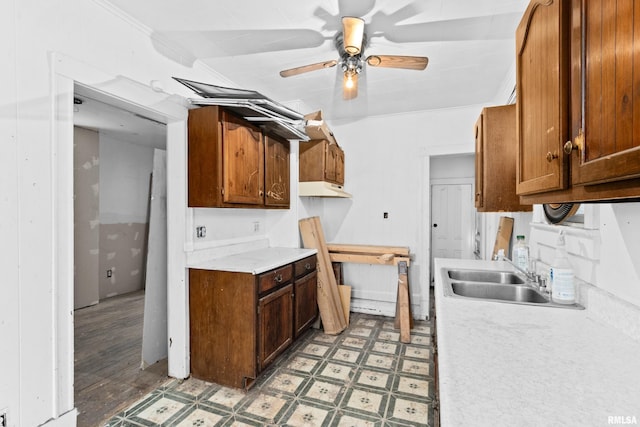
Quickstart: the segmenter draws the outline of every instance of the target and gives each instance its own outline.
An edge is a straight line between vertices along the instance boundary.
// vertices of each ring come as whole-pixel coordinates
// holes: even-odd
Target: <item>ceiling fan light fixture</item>
[[[356,17],[342,17],[343,31],[343,40],[345,52],[351,56],[359,54],[361,52],[362,44],[364,37],[364,20]]]
[[[354,75],[355,73],[347,71],[345,74],[344,84],[347,89],[352,89],[354,86]]]

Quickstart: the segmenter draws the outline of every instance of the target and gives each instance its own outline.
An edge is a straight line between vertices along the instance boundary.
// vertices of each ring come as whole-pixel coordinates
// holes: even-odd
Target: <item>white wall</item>
[[[72,140],[72,97],[74,80],[121,99],[154,99],[153,103],[139,104],[160,112],[168,112],[170,138],[181,143],[169,146],[169,168],[174,174],[170,186],[180,214],[176,217],[176,205],[170,208],[171,227],[179,236],[169,235],[171,264],[183,262],[178,274],[170,273],[170,291],[184,302],[171,308],[174,321],[172,353],[179,359],[178,375],[183,375],[187,367],[185,314],[184,245],[186,230],[183,225],[186,210],[180,202],[184,200],[185,146],[184,108],[179,97],[154,93],[147,85],[153,80],[159,81],[167,92],[189,97],[193,94],[170,78],[174,76],[226,85],[231,83],[202,66],[186,68],[157,53],[145,28],[130,21],[99,1],[71,0],[53,3],[30,0],[9,0],[2,3],[0,29],[4,58],[0,73],[5,86],[0,103],[0,188],[0,237],[3,283],[0,299],[0,330],[3,341],[0,356],[0,410],[7,409],[9,426],[37,426],[55,420],[56,425],[75,425],[73,398],[73,338],[72,321],[73,291],[72,152],[69,145]]]
[[[531,230],[531,254],[542,260],[540,268],[545,268],[552,262],[559,229],[563,228],[566,232],[566,246],[575,275],[580,281],[591,285],[625,302],[635,305],[640,310],[640,257],[636,254],[640,253],[640,203],[617,203],[613,204],[585,204],[585,227],[565,226],[552,226],[547,224],[540,205],[535,206]]]
[[[306,211],[320,215],[327,241],[331,242],[363,244],[409,246],[413,258],[409,271],[409,276],[414,316],[424,318],[428,313],[428,299],[430,258],[429,225],[429,158],[433,155],[474,153],[473,127],[482,106],[471,106],[451,109],[404,114],[386,117],[374,117],[351,123],[328,123],[345,153],[345,189],[353,195],[353,199],[327,199],[314,202],[323,204],[321,208],[306,201]],[[394,316],[397,282],[397,271],[394,267],[369,265],[344,264],[345,284],[353,286],[353,308],[359,311],[366,311]],[[388,219],[383,219],[383,212],[388,212]]]

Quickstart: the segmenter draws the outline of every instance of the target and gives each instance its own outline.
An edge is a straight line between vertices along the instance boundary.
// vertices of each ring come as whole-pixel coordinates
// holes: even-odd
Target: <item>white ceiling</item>
[[[486,103],[492,101],[513,68],[515,48],[514,33],[529,0],[269,0],[237,0],[225,2],[206,0],[155,0],[151,1],[109,0],[113,5],[151,29],[155,48],[171,59],[189,66],[200,61],[228,79],[229,85],[257,91],[272,99],[305,113],[321,109],[328,120],[354,120],[363,117]],[[426,71],[375,68],[367,67],[360,81],[358,98],[349,102],[341,99],[339,66],[287,78],[279,77],[280,70],[338,58],[333,38],[340,29],[340,16],[358,16],[364,18],[369,41],[365,55],[376,54],[428,56],[430,61]]]
[[[98,131],[103,135],[108,136],[116,140],[153,148],[166,149],[166,125],[160,121],[161,117],[151,118],[149,112],[113,98],[108,97],[91,89],[76,85],[74,92],[74,125],[85,128]]]

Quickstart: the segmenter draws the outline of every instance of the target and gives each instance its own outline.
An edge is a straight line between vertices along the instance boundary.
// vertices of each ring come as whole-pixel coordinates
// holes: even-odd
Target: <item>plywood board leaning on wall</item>
[[[299,226],[303,242],[304,248],[314,248],[318,250],[318,263],[317,267],[318,273],[317,296],[319,309],[323,327],[325,333],[330,334],[339,334],[345,329],[347,325],[338,287],[336,281],[321,225],[318,217],[311,217],[299,220]]]

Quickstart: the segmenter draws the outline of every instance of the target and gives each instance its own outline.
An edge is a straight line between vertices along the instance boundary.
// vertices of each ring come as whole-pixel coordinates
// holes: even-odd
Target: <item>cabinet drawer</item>
[[[289,282],[292,278],[293,274],[293,268],[291,264],[272,270],[268,272],[262,274],[258,276],[259,289],[259,293],[262,294],[285,283]]]
[[[317,258],[316,254],[311,256],[295,262],[294,267],[294,273],[296,278],[301,277],[315,270],[316,270]]]

